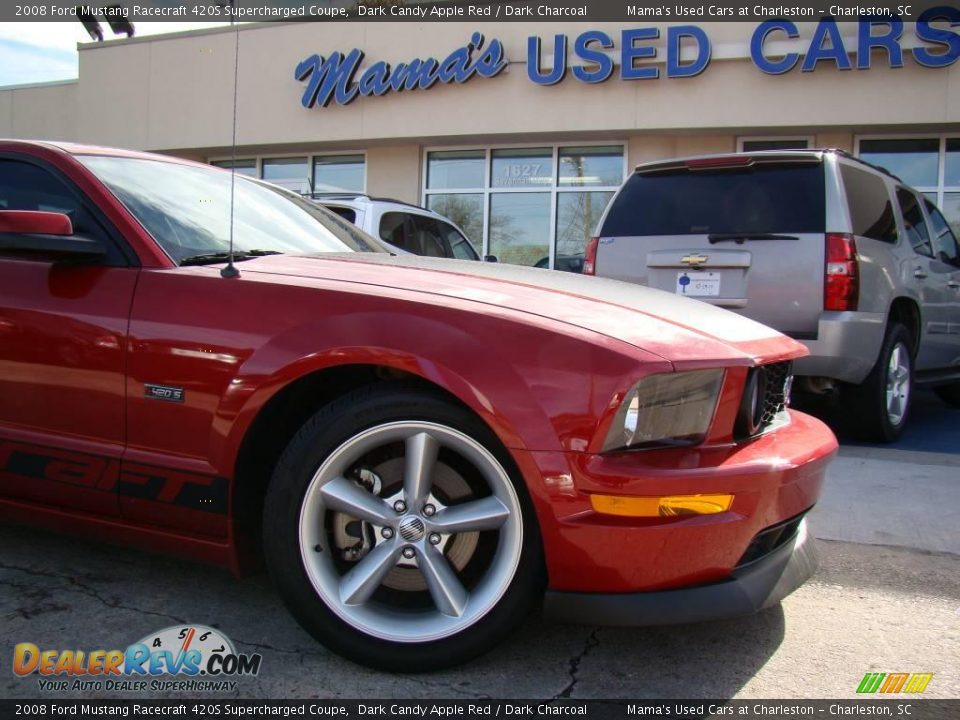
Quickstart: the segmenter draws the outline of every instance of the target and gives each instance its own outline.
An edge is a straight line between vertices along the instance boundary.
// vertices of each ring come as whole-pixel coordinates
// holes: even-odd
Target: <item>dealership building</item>
[[[78,80],[0,89],[0,137],[57,139],[156,151],[228,167],[305,192],[363,193],[428,206],[458,222],[481,252],[527,265],[581,252],[609,198],[638,163],[673,157],[769,148],[838,148],[884,166],[937,202],[954,225],[960,225],[960,32],[942,20],[899,27],[880,22],[746,22],[658,23],[637,17],[626,23],[531,22],[527,23],[375,22],[261,23],[80,45]]]

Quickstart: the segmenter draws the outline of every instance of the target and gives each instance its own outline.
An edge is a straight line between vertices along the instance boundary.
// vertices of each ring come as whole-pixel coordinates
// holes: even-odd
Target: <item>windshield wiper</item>
[[[216,264],[226,262],[231,258],[229,252],[218,252],[214,253],[200,254],[186,257],[180,261],[179,266]],[[233,256],[233,261],[238,262],[261,256],[283,254],[279,251],[271,250],[252,249],[254,250],[234,251]]]
[[[714,233],[708,235],[708,239],[711,244],[723,242],[734,242],[741,245],[744,241],[761,240],[799,240],[797,236],[781,234],[767,233]]]

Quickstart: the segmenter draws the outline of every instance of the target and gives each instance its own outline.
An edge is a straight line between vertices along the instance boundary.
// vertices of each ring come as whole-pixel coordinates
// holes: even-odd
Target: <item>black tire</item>
[[[944,402],[953,407],[960,407],[960,382],[951,384],[939,386],[934,388],[934,391]]]
[[[876,364],[864,382],[859,385],[845,386],[842,405],[839,409],[842,419],[843,428],[852,436],[865,441],[889,443],[898,440],[907,422],[913,391],[913,339],[906,327],[893,321],[887,329]],[[887,396],[888,384],[892,381],[891,358],[898,351],[908,366],[907,375],[904,379],[905,398],[901,400],[902,411],[898,415],[889,409]]]
[[[363,388],[339,399],[316,413],[289,443],[269,483],[264,512],[264,550],[270,574],[288,608],[301,625],[329,649],[359,664],[387,671],[422,672],[458,665],[484,653],[505,639],[522,622],[542,596],[545,576],[540,534],[526,489],[513,460],[490,429],[469,411],[417,386],[398,385]],[[512,577],[499,570],[493,587],[506,587],[494,604],[468,626],[448,636],[424,641],[384,639],[368,632],[349,616],[358,606],[379,613],[385,593],[392,593],[385,602],[413,603],[414,594],[403,595],[379,578],[373,595],[355,604],[340,602],[346,583],[340,581],[335,609],[324,598],[324,578],[330,578],[330,568],[347,562],[337,554],[351,551],[329,544],[326,556],[301,555],[301,517],[322,518],[323,533],[332,538],[337,512],[324,505],[317,516],[300,515],[312,497],[328,497],[316,487],[329,488],[337,479],[314,485],[314,495],[308,494],[315,477],[324,480],[318,471],[331,466],[358,437],[376,436],[382,427],[423,421],[450,429],[479,443],[502,467],[519,503],[519,517],[506,519],[511,528],[522,527],[518,561],[516,535],[505,535],[503,528],[487,532],[452,534],[437,548],[469,593],[470,607],[476,591],[496,569],[513,565],[496,565],[502,546],[511,544],[510,559],[517,564]],[[470,585],[466,576],[473,558],[462,569],[453,563],[451,549],[462,537],[480,536],[473,552],[479,558],[482,548],[494,547],[487,571],[478,559],[480,585]],[[431,554],[421,529],[416,568],[402,567],[403,559],[386,574],[413,572],[429,585],[424,557]],[[385,534],[370,521],[370,536],[383,545],[407,543],[404,525],[412,512],[407,511],[392,540],[380,540]],[[437,478],[462,459],[445,446],[429,476]],[[402,491],[407,492],[409,439],[382,448],[403,447]],[[431,586],[416,596],[436,603],[431,612],[440,620],[447,620]],[[385,488],[367,494],[379,501],[386,497]],[[443,504],[439,502],[434,519],[442,518]],[[366,559],[375,560],[369,550],[355,565]],[[468,462],[463,473],[466,478],[471,472]],[[406,613],[410,604],[400,607]]]

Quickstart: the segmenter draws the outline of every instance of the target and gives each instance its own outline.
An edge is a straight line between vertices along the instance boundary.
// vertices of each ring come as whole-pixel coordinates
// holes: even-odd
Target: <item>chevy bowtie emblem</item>
[[[708,256],[696,254],[691,254],[681,258],[680,262],[685,265],[694,267],[703,265],[708,262],[709,258]]]

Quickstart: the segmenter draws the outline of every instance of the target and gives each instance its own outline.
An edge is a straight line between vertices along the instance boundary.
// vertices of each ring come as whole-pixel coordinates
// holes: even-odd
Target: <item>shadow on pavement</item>
[[[170,626],[195,623],[217,627],[233,640],[239,651],[264,655],[260,676],[240,680],[237,692],[206,697],[391,698],[433,699],[586,697],[591,690],[609,698],[674,697],[729,698],[739,691],[774,654],[785,636],[784,614],[779,607],[742,620],[660,628],[604,628],[552,625],[534,613],[511,640],[464,667],[425,675],[391,675],[358,667],[325,650],[294,622],[264,575],[237,580],[226,571],[20,527],[0,526],[0,633],[9,643],[31,642],[45,648],[122,649],[148,634]],[[37,676],[22,678],[11,675],[0,679],[0,697],[38,697]],[[113,697],[116,693],[75,692],[64,697]],[[137,697],[181,697],[176,694],[149,692]]]
[[[850,436],[842,427],[838,419],[843,407],[837,407],[810,397],[798,398],[796,408],[814,415],[827,422],[838,436],[842,445],[857,447],[873,447],[921,452],[946,453],[960,453],[960,408],[950,407],[930,390],[915,390],[906,428],[898,441],[890,444],[862,442]]]

